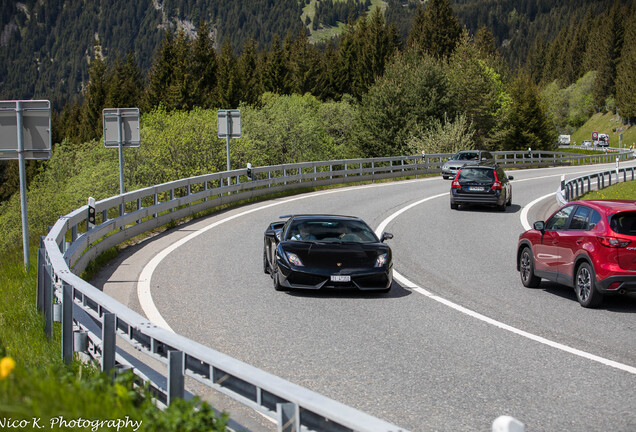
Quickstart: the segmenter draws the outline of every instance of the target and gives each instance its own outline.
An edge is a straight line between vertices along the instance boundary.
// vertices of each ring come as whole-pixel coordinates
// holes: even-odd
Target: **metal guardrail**
[[[593,190],[600,190],[612,185],[620,182],[622,176],[623,182],[630,180],[632,181],[636,179],[636,167],[626,167],[612,170],[608,170],[571,179],[567,181],[562,180],[560,187],[557,191],[556,198],[559,205],[563,205],[570,201],[574,200],[584,194]]]
[[[234,170],[178,180],[108,198],[95,203],[96,218],[94,227],[88,224],[88,210],[85,206],[59,218],[42,242],[38,257],[38,309],[44,312],[46,334],[52,335],[53,308],[61,309],[62,333],[62,355],[65,361],[72,361],[74,348],[82,344],[82,336],[88,334],[87,348],[93,357],[100,360],[103,371],[112,371],[121,368],[132,368],[137,375],[148,382],[160,402],[168,405],[174,397],[184,397],[184,376],[188,376],[260,412],[278,419],[279,430],[354,431],[398,431],[403,429],[260,370],[186,338],[159,327],[107,295],[79,277],[90,261],[109,248],[150,230],[222,205],[294,189],[440,173],[441,166],[452,154],[436,154],[382,158],[310,162]],[[533,151],[529,152],[495,152],[497,162],[504,167],[533,167],[566,164],[581,164],[586,161],[607,162],[616,158],[616,154],[594,156],[555,152]],[[123,340],[143,354],[168,366],[167,379],[141,362],[136,362],[116,345],[118,340]],[[617,156],[624,160],[633,156],[631,152],[622,152]]]

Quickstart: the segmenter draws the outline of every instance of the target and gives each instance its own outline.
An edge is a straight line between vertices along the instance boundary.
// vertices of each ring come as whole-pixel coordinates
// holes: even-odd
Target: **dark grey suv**
[[[496,206],[500,211],[505,211],[506,206],[511,205],[512,195],[512,187],[510,181],[514,178],[511,176],[507,176],[502,168],[497,166],[463,166],[459,171],[451,185],[450,196],[450,205],[451,209],[458,209],[458,205],[473,204],[479,204]]]
[[[462,150],[457,153],[449,160],[442,165],[442,175],[444,179],[454,178],[458,170],[465,165],[475,165],[480,164],[495,165],[495,158],[489,151],[481,150]]]

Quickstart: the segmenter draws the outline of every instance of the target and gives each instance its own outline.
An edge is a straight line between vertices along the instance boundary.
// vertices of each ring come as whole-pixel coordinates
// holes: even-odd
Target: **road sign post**
[[[0,159],[17,159],[19,164],[19,172],[24,261],[25,271],[29,266],[29,237],[26,189],[26,179],[25,160],[30,159],[49,159],[51,155],[51,135],[50,102],[46,100],[19,100],[17,101],[0,101]]]
[[[227,166],[227,171],[230,171],[231,167],[230,160],[230,138],[241,138],[241,123],[240,110],[217,110],[217,120],[218,138],[226,138]],[[228,187],[230,181],[228,177]]]
[[[103,110],[104,144],[106,148],[118,148],[119,152],[120,195],[125,193],[123,169],[124,162],[123,157],[123,147],[140,147],[139,108],[107,108]],[[119,212],[122,213],[122,208]]]

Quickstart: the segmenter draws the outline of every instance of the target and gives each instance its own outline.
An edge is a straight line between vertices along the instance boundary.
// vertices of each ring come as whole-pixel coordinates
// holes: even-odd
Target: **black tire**
[[[532,252],[529,247],[524,247],[519,256],[519,267],[520,275],[522,283],[525,287],[534,288],[538,287],[542,279],[534,274],[534,261]]]
[[[451,202],[450,204],[450,208],[454,210],[457,210],[459,206],[458,204]]]
[[[263,252],[263,269],[265,274],[271,274],[269,264],[267,259],[266,248],[264,245]]]
[[[505,212],[506,210],[506,205],[505,201],[502,205],[498,205],[497,208],[500,212]]]
[[[449,176],[443,175],[442,176],[444,180],[450,179],[449,178]]]
[[[506,206],[511,206],[512,202],[512,194],[511,192],[509,197],[508,198],[508,202],[507,200]]]
[[[277,291],[285,291],[285,288],[280,284],[279,279],[278,271],[277,270],[273,270],[272,275],[274,289]]]
[[[583,262],[577,267],[574,283],[574,287],[577,299],[582,307],[591,308],[598,306],[602,301],[603,297],[601,293],[599,293],[595,286],[595,273],[593,268],[588,262]]]

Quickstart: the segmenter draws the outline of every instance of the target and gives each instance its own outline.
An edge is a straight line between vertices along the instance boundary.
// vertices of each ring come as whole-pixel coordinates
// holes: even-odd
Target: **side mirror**
[[[514,180],[514,177],[512,176],[508,176],[509,181],[510,180]]]
[[[383,233],[381,237],[381,242],[384,242],[386,240],[393,239],[393,235],[392,233],[384,232]]]
[[[545,222],[543,221],[536,221],[533,226],[535,230],[537,230],[543,232],[545,229]]]

